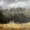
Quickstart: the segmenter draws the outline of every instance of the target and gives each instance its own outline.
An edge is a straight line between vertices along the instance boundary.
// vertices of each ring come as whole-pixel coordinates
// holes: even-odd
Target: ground
[[[19,24],[14,23],[12,24],[0,24],[0,30],[30,30],[30,21],[29,23],[25,23]]]

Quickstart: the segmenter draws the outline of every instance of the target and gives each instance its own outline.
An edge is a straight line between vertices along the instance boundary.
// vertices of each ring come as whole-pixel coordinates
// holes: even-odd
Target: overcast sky
[[[30,6],[30,0],[0,0],[0,6],[4,8],[11,7],[15,7],[19,6],[22,7],[26,6]]]

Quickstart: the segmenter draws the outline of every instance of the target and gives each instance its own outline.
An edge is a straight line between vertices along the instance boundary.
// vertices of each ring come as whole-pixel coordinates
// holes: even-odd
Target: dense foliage
[[[2,10],[0,10],[0,23],[7,23],[11,21],[12,20],[13,22],[13,19],[16,24],[16,22],[23,23],[30,21],[30,19],[29,21],[30,17],[28,20],[25,14],[24,13],[26,9],[24,8],[25,9],[21,8],[13,8],[9,10],[8,9]]]

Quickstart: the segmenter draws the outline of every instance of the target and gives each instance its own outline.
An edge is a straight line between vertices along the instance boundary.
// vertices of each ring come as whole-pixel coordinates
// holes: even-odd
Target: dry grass
[[[13,23],[15,24],[0,24],[0,30],[30,30],[30,23],[21,24],[17,24]]]

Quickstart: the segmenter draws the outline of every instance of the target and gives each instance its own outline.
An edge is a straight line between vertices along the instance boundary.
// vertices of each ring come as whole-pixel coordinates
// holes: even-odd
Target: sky
[[[15,7],[19,7],[17,6],[22,7],[27,7],[25,6],[30,7],[30,0],[0,0],[0,7],[2,8],[6,8]]]

